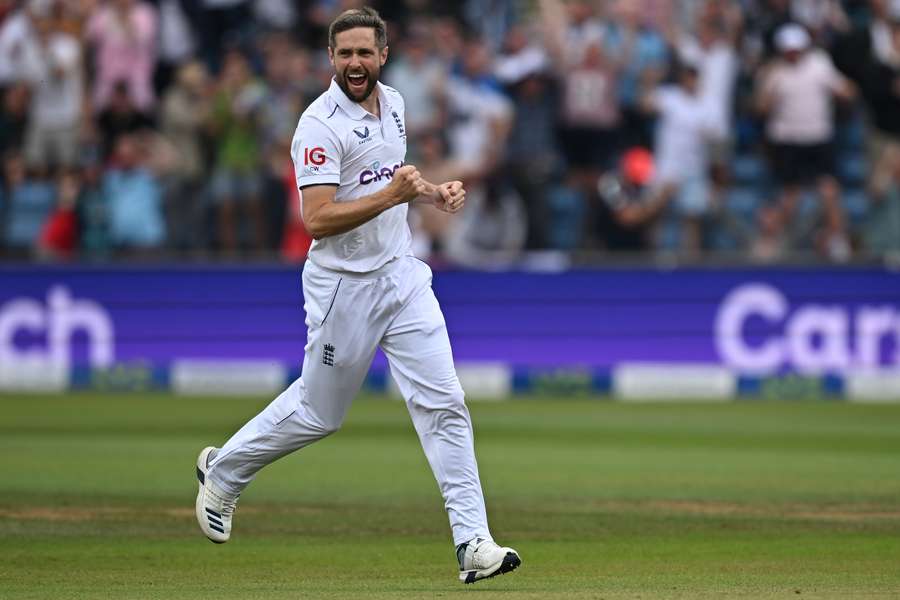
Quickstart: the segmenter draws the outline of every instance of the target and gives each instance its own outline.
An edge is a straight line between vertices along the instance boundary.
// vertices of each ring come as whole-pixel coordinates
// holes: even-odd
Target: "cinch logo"
[[[359,178],[359,183],[362,185],[368,185],[374,182],[378,182],[385,178],[391,179],[396,170],[403,166],[403,162],[395,165],[391,168],[385,167],[378,169],[379,162],[372,165],[372,169],[368,169],[361,172]]]
[[[841,373],[852,368],[875,369],[900,365],[900,307],[886,305],[849,307],[839,305],[807,304],[795,307],[792,311],[788,300],[780,290],[767,284],[751,283],[736,288],[725,297],[716,315],[715,333],[718,352],[728,366],[742,373],[773,374],[786,367],[792,368],[803,374]]]
[[[324,148],[320,147],[315,147],[311,149],[305,147],[304,154],[304,165],[311,165],[309,164],[320,166],[326,162],[326,157],[324,153]]]
[[[44,366],[48,369],[62,369],[66,371],[71,367],[71,341],[77,332],[85,333],[88,343],[88,365],[93,368],[107,368],[113,365],[115,357],[114,348],[115,344],[113,323],[107,311],[97,303],[87,300],[74,300],[68,289],[62,286],[55,286],[48,291],[46,306],[36,300],[28,298],[16,298],[0,306],[0,365],[11,370],[18,366],[27,367]]]

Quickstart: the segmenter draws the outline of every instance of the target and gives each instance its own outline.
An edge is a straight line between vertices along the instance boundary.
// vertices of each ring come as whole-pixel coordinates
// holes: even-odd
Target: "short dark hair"
[[[340,14],[330,25],[328,34],[329,38],[329,45],[333,50],[336,46],[336,35],[345,31],[356,28],[371,28],[374,30],[376,45],[379,49],[386,47],[387,43],[386,24],[377,11],[369,7],[365,7],[358,9],[354,9],[348,10]]]

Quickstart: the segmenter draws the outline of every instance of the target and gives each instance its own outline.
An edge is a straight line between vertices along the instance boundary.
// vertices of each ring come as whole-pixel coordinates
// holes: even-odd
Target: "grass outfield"
[[[194,460],[204,444],[219,443],[265,404],[257,400],[196,400],[161,396],[71,396],[63,398],[0,396],[0,599],[181,598],[239,599],[324,598],[685,598],[900,598],[900,406],[859,406],[831,403],[696,405],[626,405],[588,401],[532,400],[500,404],[472,403],[479,459],[494,536],[519,550],[525,563],[517,572],[470,586],[460,585],[441,499],[402,403],[373,400],[356,402],[342,432],[266,468],[240,499],[232,542],[220,547],[205,541],[194,522]]]

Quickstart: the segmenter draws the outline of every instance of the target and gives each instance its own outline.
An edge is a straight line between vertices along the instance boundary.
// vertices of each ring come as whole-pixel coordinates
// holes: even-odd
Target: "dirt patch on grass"
[[[63,506],[58,507],[50,506],[32,506],[30,507],[0,508],[0,518],[5,518],[19,520],[37,520],[75,522],[102,519],[114,519],[127,518],[135,514],[136,510],[123,507],[85,507]]]
[[[770,505],[690,500],[641,500],[633,501],[611,500],[584,505],[574,512],[645,513],[723,517],[800,520],[840,523],[859,523],[871,521],[900,521],[900,510],[889,509],[882,505],[833,505],[789,504]],[[32,506],[0,507],[0,518],[21,521],[39,521],[62,522],[158,520],[162,517],[170,519],[194,519],[194,506],[170,506]],[[303,505],[246,505],[239,508],[241,516],[320,516],[324,514],[345,511],[352,513],[361,508],[353,506],[331,507]],[[566,511],[572,507],[561,506],[558,510]]]
[[[179,519],[193,519],[195,514],[193,506],[163,507],[101,507],[79,506],[30,506],[26,507],[0,507],[0,519],[28,521],[79,522],[101,520],[114,521],[118,520],[157,519],[161,516]],[[321,509],[304,506],[290,507],[246,506],[239,509],[242,516],[269,514],[296,514],[307,515],[322,513]]]
[[[773,518],[779,518],[837,522],[860,522],[874,520],[900,520],[900,510],[888,510],[881,506],[851,505],[825,505],[821,506],[808,504],[756,505],[711,501],[683,500],[651,500],[628,502],[615,501],[599,503],[597,507],[615,512],[628,512],[632,511],[647,512],[657,511],[667,513],[708,516],[723,516]]]

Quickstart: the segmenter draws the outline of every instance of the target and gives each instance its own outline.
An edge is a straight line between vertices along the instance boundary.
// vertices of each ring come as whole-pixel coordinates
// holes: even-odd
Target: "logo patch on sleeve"
[[[323,147],[315,147],[311,149],[309,148],[304,148],[304,165],[307,166],[311,165],[322,166],[326,161],[326,155]]]

